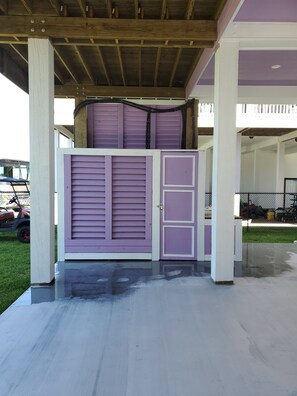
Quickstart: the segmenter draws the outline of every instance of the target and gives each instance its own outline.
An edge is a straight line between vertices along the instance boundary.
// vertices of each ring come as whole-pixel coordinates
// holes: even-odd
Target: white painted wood
[[[66,149],[58,149],[57,158],[58,162],[57,163],[57,167],[59,170],[57,183],[58,191],[58,234],[57,239],[58,261],[65,261],[65,219],[64,204],[65,200],[64,185],[65,180],[64,176],[64,156]]]
[[[240,219],[234,219],[234,234],[235,240],[234,257],[234,261],[242,261],[242,247],[243,249],[242,240],[242,220]],[[205,254],[204,245],[204,239],[203,241],[203,255],[201,254],[200,258],[197,259],[200,261],[210,261],[211,259],[211,254]],[[210,219],[205,219],[205,220],[204,224],[210,226],[212,225],[212,220]]]
[[[236,158],[235,179],[235,192],[240,192],[241,180],[241,134],[237,132],[236,141]],[[240,216],[240,194],[235,194],[234,205],[234,216]]]
[[[278,141],[277,145],[276,160],[276,174],[275,191],[280,193],[284,191],[285,162],[285,143],[283,142]],[[282,207],[283,205],[283,197],[283,195],[276,196],[275,201],[276,199],[275,205],[276,209],[278,207]]]
[[[108,260],[106,259],[115,260],[129,259],[134,260],[152,260],[152,254],[150,253],[65,253],[64,255],[64,259],[67,260]]]
[[[29,63],[29,97],[30,119],[30,159],[31,213],[31,283],[35,284],[46,283],[50,283],[54,277],[54,55],[52,45],[48,39],[28,39]]]
[[[291,86],[238,86],[238,104],[282,104],[296,104],[296,88]],[[199,97],[199,103],[213,103],[214,99],[214,87],[207,85],[197,85],[193,88],[192,97]]]
[[[212,246],[211,277],[216,282],[226,282],[233,281],[234,253],[234,205],[236,154],[236,115],[237,93],[238,69],[238,42],[229,43],[222,42],[215,55],[215,106],[214,129],[213,169],[212,214]]]
[[[197,187],[198,191],[197,196],[197,251],[197,261],[204,261],[204,235],[205,213],[205,195],[206,173],[206,153],[202,151],[199,151],[198,156],[198,173],[197,178],[198,176]]]
[[[153,163],[152,186],[153,190],[152,203],[152,260],[156,261],[160,259],[160,210],[159,206],[161,202],[160,191],[161,176],[160,172],[160,168],[161,160],[160,151],[153,151]]]

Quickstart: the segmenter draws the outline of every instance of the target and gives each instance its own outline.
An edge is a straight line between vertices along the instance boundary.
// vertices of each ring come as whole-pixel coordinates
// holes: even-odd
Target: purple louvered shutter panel
[[[150,253],[152,249],[151,223],[152,187],[152,157],[102,156],[93,156],[65,155],[65,253],[116,253],[125,252]]]
[[[175,112],[163,113],[156,113],[156,119],[155,144],[155,148],[160,149],[181,149],[182,131],[182,115],[180,110]],[[158,106],[158,108],[168,108],[168,106]]]
[[[133,239],[146,240],[146,213],[147,209],[146,194],[146,157],[113,157],[112,168],[113,166],[112,179],[112,239]]]
[[[124,106],[124,148],[132,148],[146,149],[146,128],[147,112],[134,108],[130,106]]]
[[[65,252],[82,251],[87,250],[86,246],[96,246],[100,241],[105,239],[105,156],[91,156],[67,155],[65,158],[65,171],[66,175],[65,192]]]
[[[122,142],[123,122],[123,105],[115,104],[99,104],[93,106],[93,148],[122,148],[123,146]],[[88,124],[91,125],[90,121]]]

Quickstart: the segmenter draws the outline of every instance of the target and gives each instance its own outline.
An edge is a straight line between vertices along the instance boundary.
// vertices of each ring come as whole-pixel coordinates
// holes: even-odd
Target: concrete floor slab
[[[268,396],[297,395],[297,344],[296,340],[297,318],[297,253],[296,245],[283,246],[283,255],[263,248],[264,255],[273,265],[273,260],[285,260],[290,269],[279,273],[275,276],[236,278],[235,286],[216,286],[208,276],[166,277],[155,274],[148,279],[138,278],[128,290],[120,294],[107,294],[97,298],[88,299],[64,297],[54,301],[28,305],[14,305],[0,316],[0,395],[27,396],[90,396],[239,396]]]

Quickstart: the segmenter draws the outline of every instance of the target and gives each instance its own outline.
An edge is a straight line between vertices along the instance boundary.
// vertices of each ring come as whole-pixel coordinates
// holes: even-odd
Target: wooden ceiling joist
[[[39,18],[34,23],[34,32],[31,31],[32,26],[31,17],[5,16],[0,16],[0,36],[41,37],[64,38],[74,39],[77,38],[111,39],[132,40],[161,40],[184,41],[197,40],[201,41],[214,42],[217,36],[216,27],[216,22],[209,20],[154,20],[97,18],[61,17],[47,17],[43,24]]]
[[[55,53],[63,65],[74,81],[78,84],[79,84],[79,82],[78,80],[68,65],[68,64],[64,59],[58,50],[56,48],[54,49]]]
[[[108,85],[111,85],[111,83],[107,69],[102,52],[100,48],[101,47],[96,47],[96,49],[99,59],[99,61],[102,67],[105,77],[107,81]]]
[[[87,14],[86,16],[86,5],[84,0],[77,0],[79,6],[83,17],[86,18]]]
[[[58,0],[49,0],[50,3],[52,7],[58,16],[59,15],[60,15],[61,10],[61,6]]]
[[[154,85],[155,87],[159,84],[157,84],[158,78],[158,74],[160,61],[161,53],[161,48],[158,48],[157,53],[155,68],[154,79]]]
[[[82,42],[74,40],[65,42],[60,42],[53,40],[53,43],[55,47],[75,46],[80,47],[112,47],[135,48],[140,48],[138,47],[147,48],[184,48],[182,49],[190,48],[192,49],[209,48],[212,46],[212,42],[205,42],[193,41],[193,40],[188,43],[179,43],[166,41],[162,43],[153,42],[149,43],[143,43],[136,41],[128,43],[124,43],[119,41],[117,45],[114,41],[114,43],[109,43],[94,41],[94,39],[90,39],[90,41]],[[0,39],[0,44],[26,45],[28,44],[27,39],[21,38],[20,40],[12,39]]]
[[[185,19],[189,20],[190,19],[193,17],[194,11],[195,0],[188,0],[186,12],[185,17]]]
[[[28,13],[30,14],[34,14],[33,13],[32,1],[30,0],[20,0],[23,5]]]
[[[119,62],[121,73],[123,84],[125,87],[126,83],[126,82],[124,70],[122,57],[121,53],[121,49],[118,47],[117,46],[117,51]],[[118,44],[118,40],[116,40],[116,44]]]
[[[0,10],[5,14],[7,14],[8,8],[7,0],[0,0]]]
[[[172,87],[172,86],[176,72],[180,59],[182,53],[182,49],[180,47],[177,51],[177,53],[175,61],[171,75],[170,80],[169,86]]]
[[[74,48],[76,53],[78,57],[80,62],[89,78],[92,83],[95,84],[95,80],[88,66],[86,61],[83,56],[80,50],[76,45]]]

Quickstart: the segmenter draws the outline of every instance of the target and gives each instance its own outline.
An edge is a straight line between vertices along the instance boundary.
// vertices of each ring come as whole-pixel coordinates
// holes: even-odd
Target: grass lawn
[[[247,227],[243,227],[243,242],[250,243],[291,243],[295,240],[297,240],[297,227],[250,227],[247,231]]]
[[[30,244],[25,244],[18,241],[16,237],[16,233],[0,233],[0,313],[2,312],[22,294],[30,285]]]

